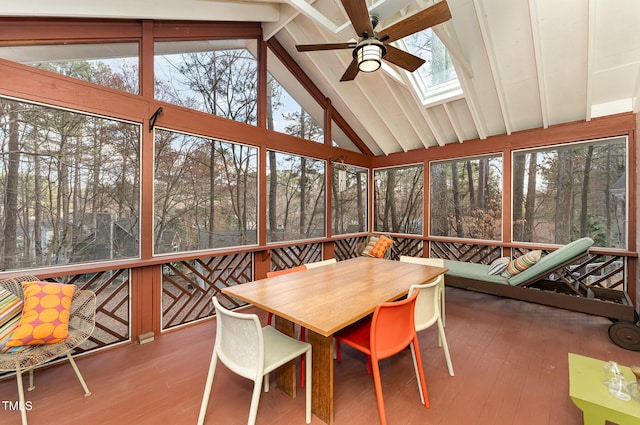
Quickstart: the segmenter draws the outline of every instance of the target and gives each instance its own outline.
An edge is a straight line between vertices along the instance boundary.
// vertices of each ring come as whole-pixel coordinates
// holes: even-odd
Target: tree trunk
[[[214,229],[215,231],[215,154],[216,142],[212,140],[208,143],[210,144],[209,155],[210,155],[209,162],[209,195],[208,193],[209,201],[209,219],[207,248],[213,248],[215,245]],[[198,248],[204,248],[203,246]]]
[[[17,106],[12,102],[8,102],[9,108],[8,114],[10,118],[9,128],[8,155],[8,164],[5,188],[4,215],[4,253],[3,270],[16,269],[17,239],[18,203],[19,171],[20,154],[19,137],[19,128]]]
[[[557,244],[565,244],[571,241],[571,216],[573,209],[572,203],[573,197],[572,172],[571,150],[567,149],[560,149],[558,152],[558,162],[557,189],[555,203],[556,207],[554,220],[555,224],[555,238],[554,242]]]
[[[465,161],[467,175],[469,188],[470,204],[470,209],[473,210],[478,207],[476,200],[475,194],[473,174],[472,163],[471,161]],[[478,192],[480,192],[480,187],[478,187]],[[479,184],[482,182],[479,180]]]
[[[590,145],[587,150],[585,161],[582,186],[581,199],[580,226],[580,236],[583,237],[587,235],[587,222],[589,184],[590,179],[591,163],[593,155],[594,149],[593,145]]]
[[[431,227],[430,234],[436,236],[450,236],[448,232],[449,226],[447,216],[447,207],[444,205],[436,205],[436,202],[443,203],[448,199],[446,187],[446,167],[441,164],[436,164],[431,167],[431,174],[430,183],[432,192],[430,201],[431,205],[430,210],[430,215]]]
[[[299,230],[300,236],[305,235],[306,222],[307,194],[307,178],[306,173],[307,169],[306,164],[306,158],[301,156],[301,168],[299,184],[300,195],[300,209]]]
[[[523,206],[524,208],[524,181],[526,161],[527,155],[521,154],[514,156],[512,164],[512,176],[513,180],[512,201],[512,218],[513,240],[516,241],[524,241],[524,228],[526,224],[524,221]]]
[[[460,200],[459,185],[459,178],[457,164],[456,162],[452,162],[452,187],[453,193],[454,215],[454,225],[457,237],[464,237],[462,221]]]
[[[529,242],[533,242],[533,238],[535,225],[534,221],[535,215],[536,188],[537,180],[537,152],[530,153],[531,154],[528,172],[528,181],[527,192],[524,209],[524,228],[523,241]]]
[[[395,200],[396,174],[396,169],[387,170],[387,182],[384,221],[382,231],[387,231],[396,232],[398,225],[397,208]],[[389,220],[391,225],[389,229],[388,225]]]
[[[358,231],[362,232],[366,230],[366,210],[364,206],[366,204],[366,200],[363,199],[362,182],[361,172],[357,170],[356,175],[356,199],[357,207],[358,227]],[[367,191],[364,191],[364,196],[366,196]]]
[[[277,218],[276,214],[277,196],[277,174],[276,155],[275,151],[268,151],[269,161],[269,197],[268,201],[269,207],[269,221],[270,241],[277,241]]]

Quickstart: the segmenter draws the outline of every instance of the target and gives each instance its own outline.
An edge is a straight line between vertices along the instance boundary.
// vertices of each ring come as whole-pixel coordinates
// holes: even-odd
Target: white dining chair
[[[440,258],[426,258],[422,257],[400,256],[399,259],[402,262],[406,262],[410,263],[427,265],[437,267],[444,267],[444,260]],[[438,276],[431,281],[437,280],[439,284],[440,290],[439,296],[440,312],[441,317],[443,326],[446,326],[445,309],[445,278],[443,274]]]
[[[310,269],[336,263],[337,261],[334,257],[330,259],[324,260],[316,262],[308,263],[305,264],[306,268]]]
[[[440,313],[440,304],[439,300],[440,284],[438,280],[433,280],[424,284],[411,286],[408,293],[409,298],[415,292],[419,290],[415,308],[415,328],[417,333],[428,328],[437,323],[439,340],[443,348],[448,369],[450,376],[454,376],[454,372],[442,321]]]
[[[255,424],[262,385],[264,376],[290,361],[294,360],[302,354],[306,354],[306,423],[311,423],[311,369],[312,365],[311,350],[311,345],[287,336],[270,326],[262,327],[257,315],[239,313],[228,310],[221,306],[215,296],[212,300],[216,311],[216,335],[213,352],[207,377],[197,425],[203,425],[205,418],[218,358],[232,371],[243,377],[254,381],[254,385],[248,421],[248,425]]]

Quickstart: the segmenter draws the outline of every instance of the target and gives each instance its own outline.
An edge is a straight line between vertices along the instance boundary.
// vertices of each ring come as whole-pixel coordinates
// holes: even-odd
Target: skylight
[[[423,103],[431,103],[446,98],[452,97],[460,94],[460,85],[449,52],[431,28],[424,30],[411,35],[399,41],[403,45],[399,46],[409,52],[426,60],[426,63],[415,72],[409,74],[410,79],[421,97]]]

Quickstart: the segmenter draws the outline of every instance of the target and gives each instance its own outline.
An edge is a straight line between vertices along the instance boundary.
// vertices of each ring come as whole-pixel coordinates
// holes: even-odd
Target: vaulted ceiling
[[[93,17],[261,22],[265,39],[275,37],[321,90],[375,154],[380,155],[454,143],[480,143],[487,137],[618,113],[640,110],[640,0],[447,0],[453,18],[433,29],[449,51],[461,88],[424,102],[411,83],[410,76],[392,64],[372,73],[361,73],[352,81],[340,82],[340,78],[352,59],[350,50],[297,52],[296,44],[349,42],[358,39],[340,0],[263,0],[241,1],[191,0],[150,0],[93,2],[70,0],[64,2],[0,0],[0,14],[5,16]],[[364,0],[371,12],[380,18],[379,28],[385,28],[438,2],[419,0]]]

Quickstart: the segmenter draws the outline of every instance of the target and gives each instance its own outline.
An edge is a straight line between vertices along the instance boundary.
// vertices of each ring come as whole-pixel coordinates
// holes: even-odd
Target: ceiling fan
[[[367,7],[365,0],[341,0],[344,7],[356,32],[361,37],[357,42],[297,45],[296,49],[301,52],[342,49],[353,49],[353,59],[339,81],[349,81],[354,79],[360,71],[365,72],[373,72],[380,68],[382,59],[387,61],[411,72],[419,68],[426,61],[421,58],[388,44],[392,42],[446,21],[452,17],[446,1],[442,1],[378,32],[375,28],[379,20],[378,16],[370,16]]]

